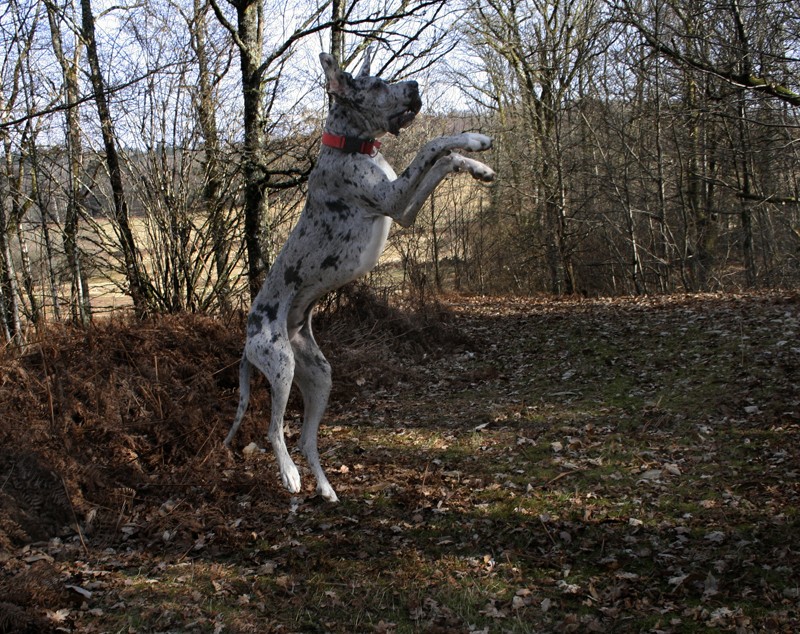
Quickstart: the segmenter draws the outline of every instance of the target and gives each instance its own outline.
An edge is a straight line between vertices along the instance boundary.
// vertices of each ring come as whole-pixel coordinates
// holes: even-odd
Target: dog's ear
[[[344,96],[347,86],[343,71],[339,67],[338,63],[334,57],[324,52],[320,54],[320,59],[326,79],[326,89],[329,94],[336,96]]]
[[[373,50],[373,46],[368,46],[366,49],[362,66],[358,74],[358,77],[365,77],[369,76],[371,71],[370,69]]]

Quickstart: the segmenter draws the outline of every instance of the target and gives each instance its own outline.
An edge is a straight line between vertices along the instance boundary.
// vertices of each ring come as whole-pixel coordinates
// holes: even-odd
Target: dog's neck
[[[324,131],[334,135],[370,140],[383,136],[386,132],[382,124],[377,122],[375,117],[366,116],[358,111],[352,106],[333,100],[324,125]]]
[[[322,145],[340,150],[346,153],[359,153],[374,156],[381,146],[381,142],[371,138],[363,138],[346,135],[338,135],[324,130],[322,137]]]

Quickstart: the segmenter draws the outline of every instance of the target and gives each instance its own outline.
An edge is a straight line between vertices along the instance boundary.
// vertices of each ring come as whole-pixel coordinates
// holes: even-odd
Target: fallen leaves
[[[237,335],[209,319],[152,322],[145,329],[111,325],[89,336],[89,344],[110,351],[104,358],[86,354],[87,344],[67,339],[44,350],[49,376],[38,356],[10,360],[0,380],[0,412],[5,444],[37,452],[0,454],[0,631],[316,631],[347,632],[682,631],[694,629],[790,632],[800,628],[800,555],[796,543],[800,502],[800,353],[796,296],[776,294],[578,301],[454,297],[448,326],[461,336],[414,344],[415,330],[389,340],[361,330],[348,342],[319,330],[322,345],[334,365],[336,390],[320,440],[324,463],[343,502],[331,506],[316,500],[307,470],[302,494],[289,497],[280,487],[272,454],[261,449],[269,406],[264,383],[254,385],[251,414],[242,429],[242,457],[231,456],[218,447],[235,409]],[[61,381],[56,433],[47,399]],[[295,440],[301,413],[294,400],[286,424]]]

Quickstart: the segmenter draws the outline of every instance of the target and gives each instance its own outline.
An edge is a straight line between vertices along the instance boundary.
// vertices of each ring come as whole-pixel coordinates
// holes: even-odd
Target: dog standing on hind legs
[[[422,106],[417,82],[408,81],[391,84],[370,75],[370,50],[355,78],[340,69],[334,57],[324,53],[320,57],[331,102],[323,136],[323,146],[317,163],[310,175],[306,206],[286,243],[273,264],[251,308],[247,323],[247,335],[240,367],[240,399],[234,423],[223,444],[228,448],[242,421],[249,401],[251,369],[253,365],[267,377],[271,388],[271,416],[268,434],[285,488],[295,494],[301,490],[300,474],[286,447],[283,428],[285,410],[293,381],[299,387],[304,403],[304,417],[299,445],[317,481],[316,492],[326,500],[338,501],[321,465],[317,444],[318,429],[327,404],[331,386],[331,368],[315,342],[311,325],[312,309],[321,296],[365,274],[375,266],[383,250],[392,220],[404,227],[411,226],[424,202],[445,176],[453,172],[466,172],[479,181],[490,182],[496,177],[493,171],[482,163],[454,152],[454,150],[481,151],[491,148],[491,138],[470,132],[439,138],[427,143],[399,177],[379,152],[380,142],[375,139],[389,133],[395,135],[412,123]]]

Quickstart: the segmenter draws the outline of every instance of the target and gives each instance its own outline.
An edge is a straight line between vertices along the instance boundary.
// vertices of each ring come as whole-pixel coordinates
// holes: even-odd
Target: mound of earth
[[[189,483],[199,491],[211,491],[219,486],[220,473],[231,457],[219,447],[234,416],[238,395],[238,366],[245,328],[243,313],[226,318],[188,314],[160,316],[143,321],[121,318],[98,322],[86,329],[57,324],[49,326],[21,356],[7,353],[0,368],[0,535],[0,548],[6,549],[55,537],[115,529],[129,507],[157,489],[159,499],[171,488],[185,489]],[[412,320],[371,296],[361,287],[354,285],[314,320],[318,338],[331,359],[336,378],[330,406],[349,399],[357,381],[352,375],[369,363],[372,388],[404,378],[404,367],[380,341],[395,340],[392,349],[413,355],[426,353],[450,336],[437,314],[433,320],[417,316]],[[249,419],[262,421],[262,426],[245,424],[236,440],[240,448],[255,439],[263,443],[269,408],[269,394],[263,377],[254,376]],[[287,415],[298,417],[302,403],[294,393]]]

